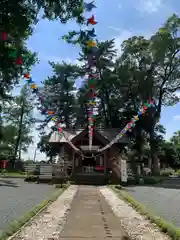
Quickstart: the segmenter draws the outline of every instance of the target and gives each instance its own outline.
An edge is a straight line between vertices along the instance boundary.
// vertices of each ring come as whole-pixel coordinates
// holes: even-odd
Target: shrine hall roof
[[[54,131],[51,135],[49,141],[50,142],[51,142],[67,143],[67,139],[71,141],[72,140],[82,132],[86,130],[84,128],[78,129],[63,129],[65,137],[60,135],[57,131]],[[96,128],[95,132],[96,131],[97,132],[103,137],[110,142],[112,140],[113,140],[120,131],[120,129],[118,128],[112,128],[106,129],[100,128]],[[127,135],[125,135],[117,142],[121,143],[125,143],[129,142]]]

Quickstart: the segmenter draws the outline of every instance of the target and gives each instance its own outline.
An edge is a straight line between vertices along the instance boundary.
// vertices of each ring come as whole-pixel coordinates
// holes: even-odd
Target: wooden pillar
[[[75,152],[73,150],[72,163],[72,173],[74,173],[75,169]]]
[[[106,174],[107,170],[107,151],[104,151],[104,174]]]

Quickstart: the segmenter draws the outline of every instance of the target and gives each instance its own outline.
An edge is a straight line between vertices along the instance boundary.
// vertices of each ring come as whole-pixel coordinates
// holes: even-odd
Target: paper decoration
[[[91,40],[90,39],[87,43],[87,46],[90,47],[96,47],[96,42]]]
[[[24,78],[29,79],[30,78],[30,74],[29,73],[25,73],[23,76]]]
[[[13,50],[11,50],[10,54],[9,52],[9,57],[16,58],[17,56],[17,50],[15,49]]]
[[[94,15],[92,15],[92,17],[88,19],[87,20],[87,25],[91,24],[92,25],[98,24],[97,23],[95,20]]]
[[[142,110],[144,114],[146,112],[148,108],[144,108],[144,107],[139,111],[138,110],[138,115],[133,117],[133,118],[125,127],[111,142],[104,147],[98,150],[98,152],[101,152],[105,150],[110,147],[120,139],[126,132],[130,130],[130,126],[132,127],[136,125],[134,123],[139,120],[138,116],[142,114]],[[148,103],[148,107],[151,107],[153,104],[154,103],[150,100]],[[147,106],[147,102],[146,104],[145,106]]]
[[[54,114],[54,112],[52,111],[48,111],[47,114],[50,115]]]
[[[19,56],[15,61],[16,64],[18,65],[22,65],[22,63],[23,63],[21,58]]]
[[[36,84],[32,84],[30,85],[32,89],[36,89],[37,87],[37,85]]]
[[[5,32],[1,32],[0,35],[0,40],[5,41],[7,40],[8,36],[9,35]]]
[[[89,3],[84,3],[84,8],[85,6],[86,11],[90,12],[93,8],[96,8],[95,4],[94,6],[94,1],[93,1]]]
[[[92,38],[96,37],[95,31],[94,27],[92,30],[88,30],[87,33],[90,38]]]

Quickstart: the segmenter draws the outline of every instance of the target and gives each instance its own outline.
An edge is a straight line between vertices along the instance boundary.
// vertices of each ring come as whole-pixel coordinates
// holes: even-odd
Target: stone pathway
[[[137,213],[129,206],[126,203],[119,199],[113,191],[106,187],[84,186],[70,186],[61,196],[42,213],[29,224],[28,226],[24,227],[16,237],[12,238],[14,240],[59,240],[57,239],[66,240],[88,240],[95,239],[102,240],[106,239],[111,240],[129,240],[133,239],[152,240],[170,240],[167,236],[161,233],[150,223]]]
[[[115,216],[111,208],[107,203],[105,199],[100,193],[97,187],[91,186],[80,186],[77,192],[77,194],[74,200],[70,211],[67,217],[67,220],[62,231],[60,235],[60,240],[78,240],[95,239],[102,240],[106,239],[113,240],[117,239],[120,240],[128,240],[130,239],[127,235],[122,227],[121,227],[119,218]]]

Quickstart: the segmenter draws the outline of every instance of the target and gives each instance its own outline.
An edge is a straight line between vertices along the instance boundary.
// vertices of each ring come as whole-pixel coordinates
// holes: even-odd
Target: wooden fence
[[[39,176],[40,179],[52,179],[52,177],[57,178],[64,178],[66,175],[67,169],[65,165],[59,164],[29,164],[25,166],[25,170],[28,176],[29,175],[35,175]]]

